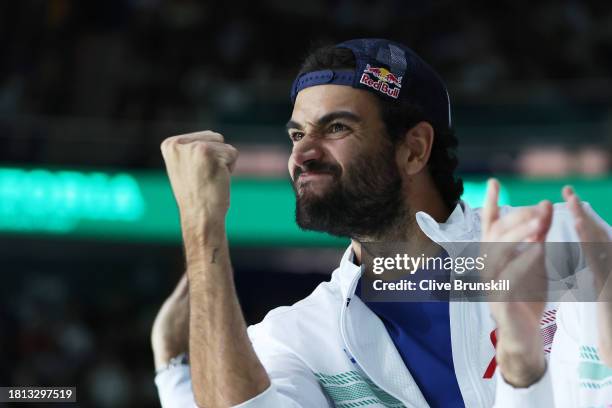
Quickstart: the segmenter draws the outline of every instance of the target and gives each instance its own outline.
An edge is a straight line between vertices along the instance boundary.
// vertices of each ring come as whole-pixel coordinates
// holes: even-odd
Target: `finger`
[[[607,246],[602,246],[592,243],[599,242],[607,242],[608,240],[605,232],[593,219],[585,210],[580,199],[571,186],[564,186],[562,194],[575,220],[575,227],[581,242],[582,249],[587,259],[587,264],[595,275],[595,281],[601,289],[608,278],[612,256],[612,250]]]
[[[180,150],[190,151],[197,156],[202,156],[207,160],[213,160],[219,164],[224,165],[228,168],[229,172],[232,172],[239,154],[237,149],[231,145],[223,142],[207,141],[203,141],[197,140],[192,143],[180,144],[175,145]]]
[[[497,220],[499,212],[498,204],[499,188],[499,183],[496,179],[492,178],[487,181],[487,188],[482,215],[482,228],[483,232],[487,233],[490,229],[492,224]]]
[[[176,146],[179,150],[191,151],[198,155],[200,154],[212,157],[216,157],[224,161],[224,162],[235,161],[238,155],[237,149],[231,145],[223,142],[198,140],[193,140],[188,143],[177,143]]]
[[[580,199],[574,190],[571,186],[564,186],[562,192],[563,196],[572,215],[576,224],[583,224],[589,217],[584,208]]]
[[[182,144],[186,144],[197,141],[204,141],[217,142],[224,143],[224,137],[220,134],[216,132],[211,131],[207,131],[203,131],[190,133],[181,135],[175,136],[177,143]]]
[[[567,206],[574,218],[575,226],[580,238],[582,242],[589,241],[594,237],[589,237],[589,228],[592,221],[591,217],[586,212],[579,197],[575,192],[571,186],[565,186],[562,193],[565,200],[566,200]]]
[[[612,284],[610,283],[612,267],[612,250],[607,244],[602,246],[592,243],[601,242],[609,242],[609,238],[604,230],[586,211],[580,199],[571,186],[565,186],[562,191],[563,198],[567,201],[567,206],[574,217],[575,227],[581,242],[581,247],[586,257],[588,266],[594,276],[595,286],[600,294],[600,300],[604,300],[612,294]]]
[[[206,143],[206,149],[208,152],[208,154],[213,154],[216,159],[221,164],[225,165],[231,173],[235,166],[239,153],[237,149],[232,146],[228,144],[222,143]]]
[[[224,162],[227,166],[230,172],[233,172],[239,155],[239,153],[237,149],[230,145],[225,145],[225,148],[220,150],[220,156]]]
[[[580,199],[571,186],[565,186],[562,191],[563,198],[566,200],[569,209],[576,220],[587,217],[586,213]]]
[[[532,220],[536,220],[540,221],[541,214],[537,206],[530,206],[528,207],[520,208],[505,215],[498,220],[493,227],[495,235],[499,237],[503,236],[513,229],[514,229],[521,225],[530,223]]]
[[[529,221],[517,223],[513,228],[509,228],[505,230],[503,234],[499,236],[499,242],[519,242],[528,241],[532,237],[537,236],[542,228],[542,220],[538,217],[533,217],[528,220]]]
[[[563,196],[567,203],[567,206],[574,217],[575,227],[581,241],[584,242],[604,242],[608,240],[604,229],[594,220],[592,216],[588,214],[580,199],[573,189],[569,185],[563,188]]]
[[[544,242],[549,230],[552,223],[553,211],[553,207],[551,202],[547,200],[544,200],[539,203],[538,208],[539,213],[540,211],[540,229],[535,235],[532,241],[539,242]]]
[[[563,198],[567,201],[568,198],[575,193],[573,187],[569,185],[567,185],[562,188],[562,194]]]
[[[222,135],[218,133],[209,131],[205,131],[203,132],[198,132],[170,137],[166,138],[161,144],[160,147],[165,160],[167,154],[184,145],[188,145],[193,142],[211,142],[224,143],[224,139]]]

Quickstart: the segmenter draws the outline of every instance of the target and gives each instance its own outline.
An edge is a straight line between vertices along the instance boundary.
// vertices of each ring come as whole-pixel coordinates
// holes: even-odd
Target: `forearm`
[[[189,306],[187,277],[184,275],[179,282],[173,292],[165,301],[157,315],[152,328],[151,339],[152,348],[154,356],[155,369],[159,370],[167,365],[172,358],[176,357],[180,354],[188,351],[188,326]]]
[[[190,327],[189,346],[193,389],[196,401],[201,406],[231,406],[246,401],[263,392],[270,384],[268,376],[253,349],[246,330],[246,326],[237,297],[234,284],[225,229],[222,223],[214,225],[208,224],[200,231],[194,230],[187,226],[183,228],[189,280],[190,298]]]

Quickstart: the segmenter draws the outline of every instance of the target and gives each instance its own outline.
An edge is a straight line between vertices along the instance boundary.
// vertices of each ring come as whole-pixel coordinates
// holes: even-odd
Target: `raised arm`
[[[528,287],[536,293],[545,294],[545,289],[541,274],[544,272],[544,253],[542,244],[551,225],[552,205],[544,200],[535,206],[522,208],[501,217],[497,202],[500,188],[496,180],[489,180],[487,194],[482,216],[482,251],[488,255],[487,266],[483,272],[486,279],[507,279],[511,281],[511,290],[489,300],[491,314],[497,325],[497,336],[496,357],[498,368],[495,375],[497,381],[494,408],[553,406],[553,400],[550,373],[546,366],[540,329],[540,320],[546,303],[538,295],[528,299],[521,292],[521,288]],[[531,242],[527,249],[520,250],[518,243]]]
[[[187,276],[183,275],[176,287],[169,297],[165,300],[156,317],[152,328],[151,337],[151,342],[154,359],[155,370],[159,371],[169,364],[172,359],[188,352],[188,345],[189,304]]]
[[[536,279],[534,271],[543,271],[543,250],[540,244],[544,240],[551,223],[552,209],[550,202],[544,201],[533,207],[526,207],[501,217],[497,205],[500,186],[496,180],[490,180],[488,186],[486,199],[482,217],[482,246],[488,256],[487,278],[510,279],[513,285],[519,281],[530,279],[531,288],[543,293],[545,288],[536,287],[543,282]],[[525,301],[521,294],[508,293],[507,298],[501,297],[489,303],[491,313],[497,324],[498,337],[496,356],[499,369],[504,379],[515,388],[527,388],[542,377],[545,371],[545,363],[540,332],[540,320],[545,304],[542,300]],[[522,252],[517,251],[517,244],[522,242],[531,242],[529,249]]]
[[[156,317],[152,328],[151,339],[156,375],[155,381],[158,388],[161,405],[165,408],[194,407],[194,401],[189,373],[189,367],[186,362],[186,354],[188,350],[189,302],[187,276],[183,275],[177,286],[161,307]]]
[[[230,175],[238,155],[237,150],[224,142],[223,137],[217,133],[206,131],[172,137],[165,140],[161,147],[171,185],[179,208],[189,283],[189,343],[192,385],[195,401],[200,406],[212,407],[237,405],[262,393],[270,386],[270,381],[252,346],[247,334],[246,325],[236,296],[225,228],[225,219],[229,204]]]
[[[176,288],[163,304],[154,322],[151,337],[157,374],[155,380],[162,408],[185,408],[194,407],[195,403],[191,382],[190,367],[183,355],[188,351],[189,323],[189,300],[187,279],[184,275]],[[332,405],[322,391],[317,379],[304,363],[284,345],[268,335],[262,324],[247,329],[250,340],[259,358],[269,375],[272,386],[254,398],[240,405],[241,408],[295,408],[326,407]]]
[[[563,196],[573,216],[576,228],[588,266],[593,276],[594,285],[599,295],[597,306],[598,351],[603,362],[612,368],[612,281],[611,277],[612,263],[612,229],[602,219],[597,219],[594,213],[589,212],[571,187],[567,186],[563,190]]]

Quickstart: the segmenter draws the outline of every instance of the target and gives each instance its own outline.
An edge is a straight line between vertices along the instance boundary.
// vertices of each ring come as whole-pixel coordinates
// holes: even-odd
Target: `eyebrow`
[[[361,122],[361,117],[354,113],[349,111],[336,111],[325,114],[321,117],[315,122],[315,126],[319,127],[323,127],[333,121],[339,119],[346,119],[357,123]],[[293,129],[303,130],[303,126],[299,123],[293,120],[289,120],[286,125],[286,130]]]

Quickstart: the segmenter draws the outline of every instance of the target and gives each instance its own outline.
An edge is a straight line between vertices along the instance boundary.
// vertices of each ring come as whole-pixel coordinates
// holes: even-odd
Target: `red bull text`
[[[379,67],[373,67],[367,64],[361,76],[360,83],[379,91],[387,95],[396,99],[398,98],[401,86],[402,77],[398,77],[385,68]],[[376,80],[372,78],[373,76]]]

